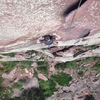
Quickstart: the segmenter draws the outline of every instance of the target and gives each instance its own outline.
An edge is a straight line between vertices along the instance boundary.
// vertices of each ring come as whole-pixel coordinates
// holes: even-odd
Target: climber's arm
[[[60,40],[62,38],[60,36],[55,33],[53,35],[55,36],[56,40]]]
[[[41,37],[37,39],[37,43],[40,43],[40,39],[41,40],[44,38],[42,37]]]

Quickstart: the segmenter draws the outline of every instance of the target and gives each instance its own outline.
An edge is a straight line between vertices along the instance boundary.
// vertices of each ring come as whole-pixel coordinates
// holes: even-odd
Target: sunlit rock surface
[[[23,36],[27,38],[27,37],[31,36],[33,37],[37,37],[39,35],[43,34],[47,34],[56,30],[61,26],[62,22],[62,18],[58,16],[61,16],[61,13],[65,7],[66,3],[67,0],[0,0],[0,45],[8,43],[10,41],[12,41],[18,39],[18,38]]]
[[[87,28],[93,30],[100,29],[99,27],[100,25],[100,0],[88,0],[77,10],[76,15],[75,13],[76,10],[71,12],[68,16],[64,17],[62,15],[65,10],[66,9],[77,0],[0,0],[0,46],[5,45],[9,43],[15,43],[21,40],[22,41],[24,41],[31,38],[36,38],[45,34],[51,34],[51,33],[56,31],[56,33],[62,37],[62,40],[66,40],[73,39],[75,36],[78,37],[77,34],[81,33],[81,30],[79,33],[77,30],[85,29]],[[69,31],[65,31],[65,29],[70,27],[73,26],[75,27]],[[70,24],[73,18],[74,14],[75,14],[75,16],[74,20],[72,24]],[[69,36],[73,35],[72,36],[72,37]],[[75,33],[74,35],[72,34]]]

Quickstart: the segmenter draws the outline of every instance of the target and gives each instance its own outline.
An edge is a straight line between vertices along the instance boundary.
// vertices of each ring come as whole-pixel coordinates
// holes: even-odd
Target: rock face
[[[69,31],[65,31],[62,29],[61,28],[58,32],[59,35],[63,37],[63,40],[68,40],[77,38],[81,34],[83,29],[89,29],[91,30],[90,35],[95,34],[94,30],[95,31],[98,32],[100,29],[99,25],[100,27],[100,1],[98,0],[87,0],[81,7],[80,6],[76,12],[74,11],[72,11],[67,17],[66,15],[64,26],[64,28],[69,28],[73,26],[75,28],[73,28]]]
[[[83,3],[85,4],[81,6],[78,10],[75,17],[74,24],[76,27],[85,27],[93,29],[94,28],[98,28],[100,24],[100,1],[98,0],[87,0],[87,2]],[[71,20],[71,16],[72,18],[74,11],[71,15],[70,13],[70,16],[66,17],[66,21],[68,24],[69,20]]]
[[[71,75],[73,79],[70,85],[69,86],[65,86],[59,87],[61,88],[50,97],[46,99],[49,100],[99,100],[100,98],[100,79],[95,79],[98,77],[96,76],[99,75],[100,77],[100,74],[98,74],[96,73],[99,73],[97,71],[93,71],[93,68],[92,70],[90,69],[87,71],[86,72],[84,68],[84,72],[85,72],[84,76],[79,78],[79,76],[77,76],[77,69],[76,71],[71,69],[72,70],[68,69],[63,70],[66,72],[66,73]]]
[[[69,33],[69,31],[65,31],[65,29],[69,28],[75,12],[75,10],[71,12],[68,16],[62,16],[62,15],[65,10],[66,9],[77,0],[0,0],[0,46],[2,46],[12,42],[18,42],[19,40],[24,41],[30,38],[36,38],[40,36],[42,36],[46,34],[50,34],[54,32],[55,32],[61,36],[62,38],[62,40],[67,40],[72,38],[72,39],[76,36],[77,38],[77,33],[79,33],[80,32],[76,30],[78,29],[79,30],[86,28],[93,30],[99,29],[100,23],[100,0],[87,0],[77,11],[73,22],[70,26],[74,26],[74,30],[73,27]],[[75,34],[75,35],[72,34],[76,33]]]
[[[47,34],[52,32],[56,30],[61,26],[62,22],[61,13],[65,7],[67,0],[0,0],[0,45],[5,44],[11,41],[13,41],[23,36],[27,38],[28,37],[37,37],[39,35]]]

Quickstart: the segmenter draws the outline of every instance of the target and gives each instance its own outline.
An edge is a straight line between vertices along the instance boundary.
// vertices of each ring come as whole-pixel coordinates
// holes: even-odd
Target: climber
[[[61,39],[61,37],[56,34],[52,34],[54,35],[45,35],[41,37],[37,40],[37,43],[41,43],[45,44],[49,46],[53,44],[55,42]]]

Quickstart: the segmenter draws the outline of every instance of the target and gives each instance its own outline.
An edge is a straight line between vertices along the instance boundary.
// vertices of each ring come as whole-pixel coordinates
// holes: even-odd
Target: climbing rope
[[[72,27],[72,25],[74,21],[76,14],[82,2],[82,0],[80,0],[77,8],[74,14],[70,24],[69,23],[69,27],[65,30],[70,30],[75,27]]]

